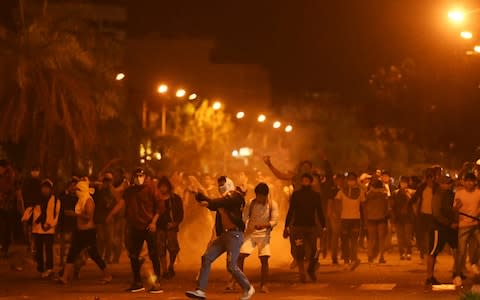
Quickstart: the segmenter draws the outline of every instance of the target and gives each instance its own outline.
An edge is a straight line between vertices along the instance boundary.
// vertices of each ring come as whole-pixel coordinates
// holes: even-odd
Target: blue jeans
[[[462,274],[463,268],[465,267],[467,247],[467,242],[472,238],[476,239],[477,243],[480,244],[480,230],[479,226],[471,226],[464,228],[459,228],[458,233],[458,256],[455,274],[458,275]],[[477,264],[478,261],[471,262]]]
[[[202,261],[199,279],[198,282],[198,289],[205,291],[207,287],[209,275],[211,268],[211,264],[221,255],[225,252],[227,252],[227,269],[228,271],[242,288],[243,290],[248,291],[250,288],[250,283],[244,274],[237,265],[241,245],[243,244],[243,233],[240,231],[230,231],[222,234],[222,235],[212,242],[202,257]]]

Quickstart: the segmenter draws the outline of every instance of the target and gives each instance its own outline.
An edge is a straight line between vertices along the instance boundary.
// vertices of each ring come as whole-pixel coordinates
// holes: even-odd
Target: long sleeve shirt
[[[315,192],[309,187],[302,187],[302,189],[294,192],[291,197],[290,204],[286,219],[285,226],[304,227],[313,227],[317,225],[317,217],[319,222],[324,228],[325,224],[325,219],[322,210],[321,202],[321,198],[319,194]]]

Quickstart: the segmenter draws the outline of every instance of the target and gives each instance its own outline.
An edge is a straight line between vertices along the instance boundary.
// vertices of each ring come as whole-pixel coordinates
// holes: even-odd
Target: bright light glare
[[[213,103],[212,108],[215,110],[220,110],[222,107],[222,103],[218,101],[217,101]]]
[[[246,147],[242,147],[244,148],[240,148],[239,153],[240,156],[243,157],[250,157],[253,153],[253,149]]]
[[[460,36],[464,39],[472,39],[473,37],[473,36],[472,32],[466,31],[464,31],[460,33]]]
[[[189,96],[189,100],[193,101],[193,100],[197,99],[198,95],[197,97],[197,94],[193,93]]]
[[[154,156],[156,160],[161,160],[162,158],[162,156],[160,152],[156,152],[155,151]]]
[[[464,21],[465,17],[465,13],[461,10],[456,9],[458,10],[453,10],[448,13],[448,17],[450,20],[451,21],[455,23],[460,23]]]
[[[167,92],[168,90],[168,86],[164,84],[162,84],[158,87],[157,91],[159,91],[157,92],[163,94]]]
[[[287,125],[285,128],[285,132],[290,133],[288,132],[292,132],[293,128],[291,125]]]
[[[259,120],[257,121],[261,123],[265,122],[266,118],[266,116],[262,114],[259,115],[257,120]]]
[[[243,112],[239,112],[236,114],[236,118],[239,119],[241,119],[245,117],[245,113]]]
[[[235,157],[239,157],[239,151],[237,150],[233,150],[232,152],[232,156]]]
[[[125,74],[123,73],[118,73],[116,76],[116,80],[119,81],[123,80],[125,78]]]
[[[273,128],[277,129],[281,127],[281,122],[277,121],[276,120],[273,124]]]
[[[476,53],[480,53],[480,45],[476,45],[474,48],[474,50]]]
[[[185,96],[186,95],[186,91],[183,89],[178,89],[176,93],[176,97],[181,98]]]

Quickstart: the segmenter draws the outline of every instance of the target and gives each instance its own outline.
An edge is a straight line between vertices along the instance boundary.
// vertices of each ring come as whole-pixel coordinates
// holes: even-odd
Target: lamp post
[[[162,135],[165,135],[166,133],[166,100],[162,101],[161,123],[161,131]],[[168,91],[168,86],[164,84],[162,84],[158,87],[157,92],[160,94],[165,96]]]

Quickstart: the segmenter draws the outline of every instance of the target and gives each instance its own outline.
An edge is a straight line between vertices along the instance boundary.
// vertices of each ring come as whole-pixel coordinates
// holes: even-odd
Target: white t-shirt
[[[360,211],[360,202],[361,202],[365,201],[365,197],[363,191],[360,192],[360,196],[356,199],[353,199],[347,196],[343,191],[344,190],[341,190],[337,193],[336,198],[337,200],[341,201],[342,210],[341,211],[341,219],[346,220],[356,219],[360,219],[361,218]]]
[[[457,190],[455,194],[455,198],[454,207],[459,207],[459,212],[467,214],[474,217],[478,217],[480,213],[480,189],[476,189],[472,192],[469,192],[464,189],[460,189],[462,190]],[[463,215],[459,215],[459,227],[463,228],[478,225],[478,221]]]
[[[243,213],[244,215],[244,220],[247,225],[246,230],[246,234],[250,234],[253,236],[264,236],[270,233],[269,229],[256,230],[254,226],[261,225],[270,224],[272,228],[277,225],[279,216],[278,208],[278,204],[274,201],[268,201],[263,205],[259,203],[255,200],[252,200],[244,209]],[[254,205],[251,207],[252,203]]]

